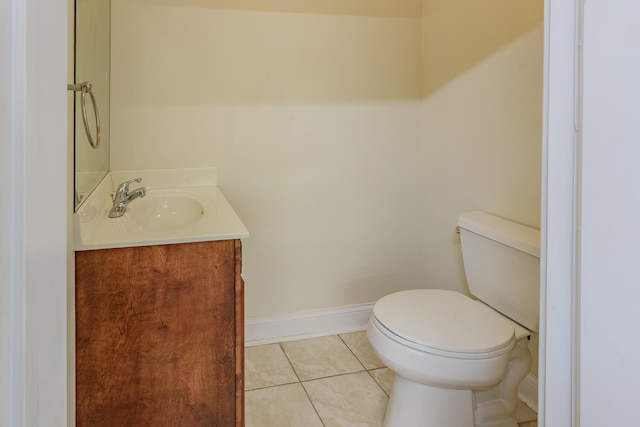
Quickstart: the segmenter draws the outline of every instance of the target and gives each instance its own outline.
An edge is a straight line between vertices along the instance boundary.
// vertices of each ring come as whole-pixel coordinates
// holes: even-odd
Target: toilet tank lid
[[[522,251],[536,257],[540,257],[540,230],[480,211],[475,211],[460,215],[457,225],[461,228]]]

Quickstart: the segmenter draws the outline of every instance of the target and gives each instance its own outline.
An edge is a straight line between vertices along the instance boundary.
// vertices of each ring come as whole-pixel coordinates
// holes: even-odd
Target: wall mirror
[[[75,173],[75,188],[74,211],[93,190],[109,170],[110,122],[110,0],[75,0],[75,44],[74,78],[76,86],[74,121]],[[90,82],[92,92],[85,95],[85,112],[82,107],[82,92],[79,86],[85,82]],[[95,114],[95,108],[99,113],[100,143],[94,148],[98,125]],[[84,113],[86,120],[82,120]]]

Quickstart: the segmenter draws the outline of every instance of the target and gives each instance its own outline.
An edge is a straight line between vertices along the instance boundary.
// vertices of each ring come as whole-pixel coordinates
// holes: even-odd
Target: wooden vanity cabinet
[[[244,426],[244,342],[243,281],[241,277],[241,240],[217,241],[84,251],[76,252],[76,410],[77,426]]]

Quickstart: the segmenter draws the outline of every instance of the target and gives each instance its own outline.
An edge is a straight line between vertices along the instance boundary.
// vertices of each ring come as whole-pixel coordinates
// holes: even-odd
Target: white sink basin
[[[152,189],[145,197],[139,198],[131,202],[127,208],[127,211],[133,222],[142,228],[153,230],[159,230],[178,229],[193,225],[204,217],[205,209],[204,205],[198,200],[190,196],[174,191],[166,191],[154,192]]]
[[[75,250],[85,250],[152,245],[245,238],[250,235],[216,184],[215,175],[210,173],[208,169],[169,170],[110,172],[74,215]],[[136,198],[129,203],[124,214],[118,218],[109,218],[108,213],[113,203],[110,196],[119,183],[138,177],[142,178],[141,186],[145,186],[147,191],[145,196]]]

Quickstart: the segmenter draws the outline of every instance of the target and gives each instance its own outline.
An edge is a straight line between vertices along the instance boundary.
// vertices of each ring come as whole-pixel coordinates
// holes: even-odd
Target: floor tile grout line
[[[311,398],[302,381],[292,362],[289,357],[284,348],[282,342],[278,343],[280,348],[288,362],[295,375],[298,380],[298,382],[306,395],[308,400],[312,406],[314,411],[323,427],[325,427],[325,424],[316,406]]]
[[[362,369],[354,372],[349,372],[332,375],[304,380],[301,379],[289,357],[281,343],[278,343],[282,351],[294,372],[307,397],[323,426],[325,426],[324,421],[312,398],[309,394],[307,389],[304,383],[306,382],[315,381],[328,378],[332,378],[352,374],[365,372],[383,392],[386,396],[386,393],[379,383],[373,377],[360,359],[339,334],[335,334],[339,340],[353,356]]]
[[[351,372],[347,372],[338,374],[330,375],[315,378],[305,379],[307,380],[302,380],[299,382],[303,383],[315,381],[322,380],[330,378],[335,378],[337,377],[350,375],[357,374],[365,372],[367,372],[366,369],[362,369],[364,370],[360,370]]]
[[[344,340],[340,334],[338,334],[338,337],[345,345],[354,356],[359,363],[361,364],[365,371],[371,377],[375,383],[382,391],[388,397],[390,397],[379,382],[378,383],[377,379],[369,372],[374,369],[367,369],[364,364],[357,355],[351,348],[348,343]],[[374,368],[377,369],[383,369],[381,368]]]
[[[364,332],[366,331],[357,331],[359,332],[354,332],[346,334],[338,334],[338,336],[343,342],[362,366],[365,370],[370,371],[378,369],[387,368],[387,366],[385,365],[371,368],[367,368],[364,363],[364,362],[360,360],[360,359],[354,351],[349,345],[342,337],[342,335],[355,334],[353,333]]]
[[[364,364],[348,344],[342,337],[341,334],[334,334],[345,346],[354,357],[362,368],[362,370],[329,375],[306,379],[301,379],[282,344],[288,342],[287,341],[276,343],[279,347],[286,359],[289,365],[297,379],[297,382],[301,383],[323,379],[364,372],[367,372],[374,381],[382,390],[388,397],[388,395],[376,379],[371,373],[371,371],[381,369],[388,369],[386,366],[376,367],[369,369],[364,366]],[[283,385],[296,384],[295,380],[290,382],[286,382],[248,389],[245,389],[245,391],[259,390]]]
[[[257,387],[251,388],[249,389],[245,389],[245,392],[253,391],[257,390],[261,390],[278,387],[283,386],[297,384],[302,382],[298,380],[296,381],[286,382],[275,384]]]
[[[304,391],[307,396],[307,397],[318,417],[323,426],[324,427],[325,423],[321,415],[309,393],[303,382],[300,383],[300,384]]]
[[[366,372],[373,380],[383,392],[387,397],[391,397],[390,396],[378,381],[371,373],[371,371],[367,370]],[[378,369],[382,369],[384,368],[380,368]]]
[[[364,365],[340,336],[338,333],[333,335],[329,335],[326,337],[336,337],[347,349],[354,357],[362,369],[357,371],[339,373],[315,378],[301,379],[299,375],[289,357],[283,345],[282,344],[289,343],[292,341],[287,341],[279,343],[281,349],[288,361],[293,370],[300,382],[313,380],[317,379],[326,378],[358,372],[368,371]],[[315,338],[309,338],[309,341]]]
[[[340,340],[346,347],[355,358],[358,362],[363,368],[365,371],[366,369],[366,367],[365,367],[363,362],[362,362],[351,348],[345,341],[339,333],[337,336]]]
[[[284,348],[282,344],[283,343],[278,343],[279,346],[286,359],[299,382],[301,382],[300,376],[299,375]]]
[[[365,373],[369,374],[373,378],[375,382],[379,385],[378,381],[371,375],[371,371],[379,370],[388,368],[383,367],[381,368],[376,368],[368,370],[364,369],[356,371],[348,372],[337,374],[322,376],[314,378],[304,379],[299,379],[296,381],[292,381],[274,384],[251,388],[244,391],[260,390],[299,383],[304,383],[338,377],[356,374]]]

